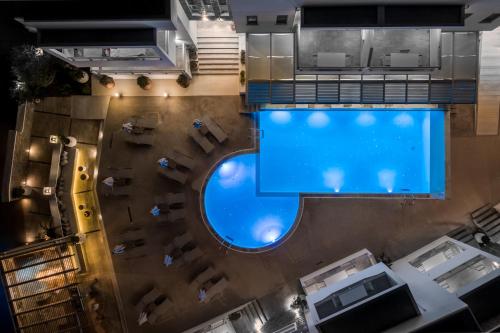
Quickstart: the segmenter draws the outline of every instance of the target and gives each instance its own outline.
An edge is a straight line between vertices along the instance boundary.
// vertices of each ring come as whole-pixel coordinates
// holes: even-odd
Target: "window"
[[[496,13],[492,14],[480,21],[480,23],[491,23],[497,19],[500,15],[499,13]]]
[[[247,16],[247,25],[258,25],[258,21],[257,16]]]
[[[278,15],[276,19],[276,25],[285,25],[287,24],[287,20],[288,16],[286,15]]]

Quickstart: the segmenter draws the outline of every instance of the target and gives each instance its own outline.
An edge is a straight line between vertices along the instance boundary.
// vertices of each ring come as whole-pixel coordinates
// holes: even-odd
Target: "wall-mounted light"
[[[113,94],[115,96],[113,97],[120,98],[122,97],[122,93],[118,92],[117,92]]]
[[[48,196],[52,195],[53,193],[53,188],[51,187],[43,187],[43,195]]]
[[[50,143],[53,144],[57,144],[59,141],[59,137],[56,135],[50,135],[49,140]]]
[[[164,98],[168,98],[169,94],[166,92],[164,92],[163,95]]]

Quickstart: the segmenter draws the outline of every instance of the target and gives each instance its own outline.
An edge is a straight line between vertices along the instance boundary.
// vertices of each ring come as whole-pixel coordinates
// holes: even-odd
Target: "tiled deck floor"
[[[254,298],[258,298],[280,289],[292,292],[299,277],[363,248],[367,248],[377,255],[384,251],[393,259],[400,257],[467,221],[467,213],[486,202],[500,201],[500,170],[499,137],[451,137],[451,191],[446,201],[417,201],[413,203],[384,199],[306,199],[303,218],[293,236],[278,249],[262,254],[242,254],[222,249],[209,233],[201,221],[197,194],[188,185],[182,187],[160,178],[156,173],[156,161],[166,148],[176,147],[197,158],[199,165],[192,175],[191,180],[204,175],[211,165],[224,155],[235,150],[253,146],[250,138],[251,118],[238,114],[238,97],[172,97],[167,99],[151,97],[125,97],[111,100],[106,126],[99,175],[104,178],[108,166],[129,166],[135,169],[135,194],[128,198],[121,199],[99,196],[110,247],[125,239],[145,238],[147,243],[144,247],[131,250],[126,255],[114,257],[114,264],[122,296],[130,332],[180,332]],[[138,316],[133,306],[142,293],[154,283],[176,304],[174,318],[154,327],[147,324],[139,328],[136,323]],[[167,268],[162,265],[163,244],[185,229],[191,231],[200,247],[206,254],[206,258],[189,267]],[[130,115],[138,115],[147,112],[160,112],[161,123],[156,132],[155,146],[151,148],[129,146],[117,138],[120,126]],[[200,305],[196,299],[197,291],[189,288],[188,282],[191,275],[207,262],[214,262],[217,271],[226,275],[230,282],[230,289],[209,305]],[[188,218],[182,223],[158,226],[148,217],[154,196],[168,191],[184,191],[188,196]],[[208,158],[186,134],[193,119],[206,113],[218,121],[231,138],[224,146],[217,145],[215,152]],[[124,232],[128,227],[139,227],[140,231]],[[132,224],[129,219],[128,208],[132,217]]]

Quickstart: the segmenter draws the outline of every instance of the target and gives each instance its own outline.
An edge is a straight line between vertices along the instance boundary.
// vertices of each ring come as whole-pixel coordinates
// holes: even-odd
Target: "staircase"
[[[500,213],[496,210],[498,209],[498,205],[494,207],[489,203],[481,207],[471,213],[472,220],[475,225],[486,233],[493,243],[500,243]]]
[[[199,69],[195,74],[205,75],[208,74],[217,75],[232,74],[236,75],[239,74],[239,63],[240,59],[239,50],[239,36],[233,31],[222,26],[211,26],[209,27],[203,26],[198,28],[198,53]]]

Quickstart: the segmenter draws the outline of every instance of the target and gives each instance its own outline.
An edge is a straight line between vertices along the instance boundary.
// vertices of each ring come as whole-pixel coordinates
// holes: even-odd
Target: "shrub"
[[[137,83],[142,89],[146,90],[150,90],[152,86],[152,81],[149,77],[142,75],[137,78]]]
[[[42,91],[54,81],[56,73],[55,62],[53,58],[42,50],[31,45],[22,45],[24,46],[14,47],[11,51],[11,55],[12,71],[16,78],[16,81],[13,90],[14,97],[18,98],[20,101],[25,100],[31,101],[42,96]]]
[[[186,88],[190,85],[191,81],[191,78],[185,73],[181,73],[178,77],[176,81],[178,85],[184,88]]]
[[[84,84],[88,82],[89,78],[90,78],[88,73],[83,70],[76,68],[71,68],[69,74],[73,80],[82,84]]]
[[[191,60],[190,63],[190,69],[193,73],[194,72],[198,71],[199,65],[197,60]]]
[[[111,89],[115,87],[115,82],[113,78],[107,75],[101,75],[99,79],[100,84],[109,89]]]
[[[240,53],[240,63],[244,65],[246,61],[246,52],[245,50],[241,50]]]
[[[193,45],[188,45],[186,48],[188,52],[189,59],[192,60],[197,60],[198,56],[196,47]]]
[[[246,78],[246,74],[244,70],[240,71],[240,83],[241,85],[245,84]]]

